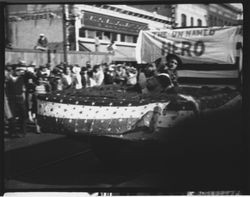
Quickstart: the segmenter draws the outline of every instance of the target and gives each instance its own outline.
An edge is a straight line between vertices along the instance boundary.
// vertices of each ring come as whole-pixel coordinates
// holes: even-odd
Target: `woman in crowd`
[[[75,64],[72,69],[73,85],[75,89],[81,89],[83,87],[82,84],[82,78],[81,73],[80,75],[81,70],[80,66],[77,64]]]
[[[65,66],[64,71],[62,75],[62,81],[63,89],[67,89],[71,87],[72,87],[73,83],[73,78],[71,70],[71,67],[69,66]]]
[[[93,79],[95,80],[96,86],[99,86],[103,84],[104,78],[104,73],[102,67],[99,65],[95,65],[93,69]]]

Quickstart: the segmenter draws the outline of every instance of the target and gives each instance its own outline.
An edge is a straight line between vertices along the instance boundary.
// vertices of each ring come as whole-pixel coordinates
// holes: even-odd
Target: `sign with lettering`
[[[138,63],[148,62],[152,62],[161,57],[165,56],[169,53],[175,54],[179,56],[184,63],[196,62],[201,63],[201,62],[208,63],[222,63],[233,64],[235,63],[236,47],[236,42],[242,42],[242,27],[240,26],[234,27],[222,27],[200,28],[173,29],[155,30],[141,31],[138,38],[137,43],[136,52],[136,56]]]
[[[32,14],[21,14],[13,15],[9,17],[9,22],[13,22],[25,20],[25,21],[28,20],[33,20],[50,19],[55,18],[62,17],[62,13],[59,11],[53,11],[53,14],[52,12],[48,12]]]
[[[138,35],[141,29],[142,30],[146,30],[147,28],[147,24],[133,21],[128,20],[111,16],[88,12],[84,12],[84,13],[83,17],[81,21],[83,26],[91,28],[109,31],[122,33],[125,34],[131,34]]]

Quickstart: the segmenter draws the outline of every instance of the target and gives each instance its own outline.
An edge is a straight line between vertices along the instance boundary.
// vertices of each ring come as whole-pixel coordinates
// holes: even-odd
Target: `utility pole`
[[[62,19],[63,33],[63,47],[64,61],[67,65],[68,64],[67,53],[68,48],[67,35],[66,25],[67,19],[67,13],[68,11],[65,4],[62,4],[62,9],[63,15]]]

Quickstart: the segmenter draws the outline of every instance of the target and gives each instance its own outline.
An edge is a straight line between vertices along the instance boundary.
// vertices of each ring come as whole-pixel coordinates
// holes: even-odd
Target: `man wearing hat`
[[[166,62],[167,60],[166,64],[162,65],[159,69],[158,72],[161,73],[165,73],[169,74],[169,75],[174,86],[174,87],[178,87],[178,80],[177,67],[182,65],[182,61],[181,60],[177,55],[173,54],[168,54],[166,57]]]
[[[47,50],[48,42],[48,40],[43,33],[42,33],[37,41],[37,43],[35,47],[35,49],[43,50]]]
[[[27,111],[25,101],[25,86],[24,79],[23,75],[26,69],[25,69],[20,63],[14,66],[13,67],[13,72],[11,73],[6,81],[6,95],[8,99],[11,112],[14,120],[12,124],[12,128],[13,128],[10,132],[11,135],[15,137],[24,137],[26,133],[26,127]],[[17,127],[17,121],[19,122],[21,127],[21,131],[18,131],[16,125]]]

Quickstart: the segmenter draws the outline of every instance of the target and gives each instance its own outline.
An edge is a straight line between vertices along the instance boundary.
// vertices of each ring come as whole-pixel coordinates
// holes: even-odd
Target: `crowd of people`
[[[28,65],[23,61],[21,61],[17,64],[5,64],[5,87],[4,102],[5,120],[9,125],[9,135],[12,137],[25,137],[27,130],[27,121],[36,124],[36,132],[40,134],[41,130],[37,122],[37,100],[37,95],[50,93],[50,92],[63,90],[71,88],[78,89],[111,84],[119,84],[135,90],[141,93],[155,93],[171,89],[178,86],[176,67],[182,62],[177,58],[179,57],[169,55],[166,59],[166,63],[162,64],[154,63],[142,66],[125,63],[121,64],[110,63],[110,64],[105,63],[92,66],[88,60],[85,65],[81,66],[77,64],[71,65],[64,63],[57,65],[52,68],[51,64],[42,65],[38,67],[32,63]]]

